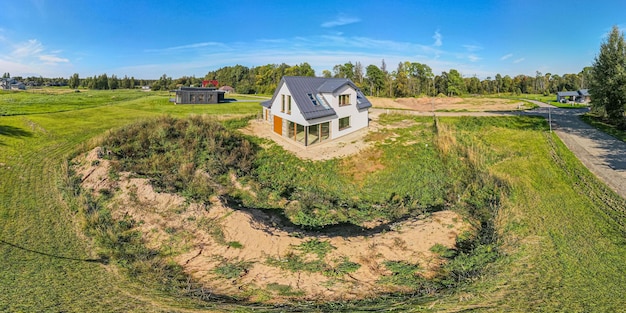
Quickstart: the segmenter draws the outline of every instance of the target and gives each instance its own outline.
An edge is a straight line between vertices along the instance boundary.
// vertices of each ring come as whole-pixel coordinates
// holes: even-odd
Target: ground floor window
[[[330,137],[330,122],[326,122],[309,126],[305,126],[288,120],[287,125],[287,133],[284,135],[290,139],[303,144],[306,146],[316,144],[328,140]]]
[[[343,117],[345,118],[341,118],[338,120],[339,124],[339,130],[342,130],[347,128],[350,127],[350,117]]]

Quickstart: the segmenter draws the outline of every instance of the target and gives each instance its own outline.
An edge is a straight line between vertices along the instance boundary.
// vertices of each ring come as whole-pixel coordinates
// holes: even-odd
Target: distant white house
[[[290,139],[305,146],[311,145],[330,140],[355,132],[368,126],[368,110],[372,105],[356,85],[350,79],[332,78],[283,76],[271,100],[262,102],[263,110],[263,119],[272,125],[272,130],[283,137]]]

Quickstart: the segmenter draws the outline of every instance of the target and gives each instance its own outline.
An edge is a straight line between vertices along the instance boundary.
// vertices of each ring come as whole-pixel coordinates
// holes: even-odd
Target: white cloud
[[[226,46],[222,43],[216,42],[202,42],[198,43],[195,43],[184,45],[170,47],[155,49],[147,49],[144,51],[149,52],[164,52],[168,51],[185,50],[191,50],[208,47],[218,47],[223,48]]]
[[[463,45],[463,46],[467,51],[471,52],[478,51],[483,49],[483,47],[478,45]]]
[[[321,27],[327,28],[331,28],[333,27],[346,25],[356,23],[361,21],[359,18],[353,17],[340,16],[335,19],[334,20],[325,22],[321,24]]]
[[[59,55],[64,51],[58,50],[48,51],[40,41],[36,39],[31,39],[23,42],[13,43],[10,39],[2,37],[0,40],[6,44],[0,45],[0,64],[4,70],[12,73],[17,76],[36,76],[43,75],[51,77],[60,75],[56,71],[59,69],[55,66],[60,63],[69,64],[64,68],[70,68],[71,64],[70,60]]]
[[[523,62],[525,59],[526,58],[520,58],[513,61],[514,64],[515,62],[515,64]]]
[[[435,39],[435,43],[434,41],[433,46],[438,47],[442,46],[442,35],[438,32],[440,31],[436,31],[432,38]]]
[[[65,58],[61,58],[57,56],[53,55],[39,55],[39,60],[43,61],[47,64],[65,63],[69,63],[69,60]]]
[[[512,53],[508,53],[510,54],[507,54],[501,57],[500,60],[505,60],[510,58],[514,55]]]
[[[482,59],[482,58],[479,57],[475,55],[472,54],[467,57],[471,62],[476,62]]]
[[[22,58],[37,55],[43,51],[43,46],[38,40],[32,39],[26,42],[20,43],[14,46],[13,50],[10,55],[15,58]]]

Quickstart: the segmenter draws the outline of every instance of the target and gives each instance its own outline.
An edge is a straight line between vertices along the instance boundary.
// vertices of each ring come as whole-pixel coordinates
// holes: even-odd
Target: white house
[[[359,130],[368,126],[368,110],[372,105],[350,79],[335,78],[305,77],[283,76],[271,100],[260,103],[263,107],[263,119],[271,124],[274,132],[286,138],[307,146],[334,139]]]

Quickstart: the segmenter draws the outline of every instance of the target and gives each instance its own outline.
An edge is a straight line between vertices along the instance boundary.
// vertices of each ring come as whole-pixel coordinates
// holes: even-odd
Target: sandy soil
[[[461,97],[431,97],[409,98],[400,98],[394,99],[386,98],[368,97],[374,108],[392,108],[425,112],[442,111],[468,111],[472,112],[493,111],[504,111],[517,110],[526,108],[523,101],[484,97],[459,98]]]
[[[246,295],[252,300],[258,300],[259,291],[270,292],[273,301],[280,302],[292,297],[311,299],[344,299],[363,298],[383,292],[400,291],[401,287],[380,285],[377,281],[383,276],[392,274],[382,265],[385,260],[402,261],[420,265],[422,270],[417,274],[426,277],[432,276],[443,260],[428,249],[437,243],[452,248],[458,234],[470,228],[456,212],[444,211],[391,225],[384,231],[371,230],[335,229],[326,234],[308,233],[301,230],[282,226],[280,218],[259,210],[235,210],[226,207],[215,197],[208,206],[189,202],[177,195],[155,192],[147,179],[131,178],[129,173],[121,173],[119,179],[115,181],[108,176],[110,165],[109,161],[101,158],[102,152],[99,147],[77,158],[76,173],[82,177],[82,187],[97,194],[104,189],[119,190],[112,199],[110,207],[115,219],[131,218],[138,222],[138,226],[148,246],[171,252],[175,260],[195,279],[217,293],[235,295]],[[294,247],[314,238],[329,242],[334,248],[322,260],[332,268],[344,260],[360,264],[359,269],[347,275],[331,278],[320,273],[292,272],[267,263],[269,259],[284,261],[290,254],[299,253]],[[214,269],[227,264],[248,264],[247,268],[235,279],[225,279],[216,274]],[[281,296],[267,285],[289,287],[296,295]],[[311,254],[302,254],[304,260],[315,260],[315,256]]]

